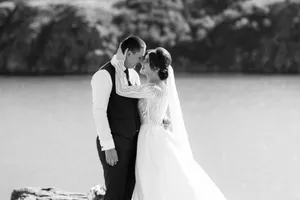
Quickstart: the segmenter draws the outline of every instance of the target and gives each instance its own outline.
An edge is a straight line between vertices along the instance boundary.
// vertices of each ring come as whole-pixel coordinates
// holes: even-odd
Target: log
[[[97,186],[92,187],[88,193],[67,192],[56,188],[49,188],[27,187],[13,190],[12,194],[11,195],[11,200],[103,200],[103,199],[105,192],[105,188],[99,185],[95,185]]]

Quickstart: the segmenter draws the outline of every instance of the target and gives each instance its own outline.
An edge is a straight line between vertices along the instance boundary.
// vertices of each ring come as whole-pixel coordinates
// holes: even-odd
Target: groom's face
[[[134,52],[129,50],[127,54],[126,60],[125,62],[127,63],[127,67],[129,68],[133,68],[140,62],[141,62],[142,59],[144,54],[145,54],[145,48],[143,48],[138,51]]]

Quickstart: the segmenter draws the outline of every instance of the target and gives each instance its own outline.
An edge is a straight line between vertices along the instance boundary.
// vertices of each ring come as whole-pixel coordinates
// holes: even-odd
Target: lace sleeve
[[[155,96],[156,90],[154,84],[149,83],[147,84],[131,86],[128,86],[126,77],[122,67],[122,61],[118,61],[115,65],[116,71],[115,77],[116,83],[116,93],[121,96],[132,98],[152,98]]]

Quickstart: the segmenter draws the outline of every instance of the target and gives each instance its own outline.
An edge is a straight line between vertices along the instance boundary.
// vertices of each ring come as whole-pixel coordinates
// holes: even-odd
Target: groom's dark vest
[[[112,82],[112,89],[109,100],[107,110],[107,114],[108,120],[110,127],[112,135],[116,134],[132,139],[138,132],[140,127],[140,122],[137,105],[139,99],[128,98],[120,96],[116,93],[115,84],[115,69],[113,65],[109,62],[100,68],[100,70],[106,70],[110,74]]]

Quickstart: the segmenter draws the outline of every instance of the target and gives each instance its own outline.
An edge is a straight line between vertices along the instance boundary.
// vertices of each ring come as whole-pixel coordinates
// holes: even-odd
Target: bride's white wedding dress
[[[122,69],[116,61],[115,65],[116,69],[116,90],[119,95],[134,98],[139,98],[138,108],[141,116],[141,126],[138,139],[136,166],[136,184],[133,196],[133,200],[225,200],[225,198],[219,189],[201,167],[197,163],[194,159],[190,150],[188,142],[182,135],[166,130],[162,125],[162,121],[168,109],[170,101],[170,91],[168,88],[169,84],[162,83],[158,85],[150,83],[139,86],[128,86]],[[172,129],[178,125],[176,119],[171,117],[172,125]]]

